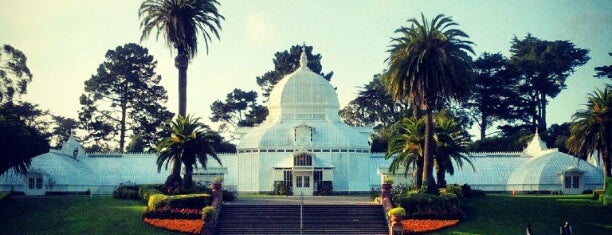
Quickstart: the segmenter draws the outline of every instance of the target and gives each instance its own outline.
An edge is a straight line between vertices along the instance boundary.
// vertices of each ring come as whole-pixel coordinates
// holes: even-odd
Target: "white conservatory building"
[[[314,195],[324,185],[331,185],[334,193],[368,192],[379,188],[384,177],[393,177],[396,182],[410,182],[412,177],[400,175],[390,176],[387,170],[392,160],[386,160],[383,153],[371,153],[368,139],[373,129],[361,127],[350,127],[341,121],[338,113],[340,109],[335,89],[326,79],[308,69],[305,55],[301,55],[301,66],[293,73],[286,76],[273,88],[268,103],[269,115],[263,123],[255,127],[238,129],[237,133],[241,136],[236,153],[219,154],[223,166],[212,160],[208,161],[208,170],[195,169],[194,181],[208,184],[216,175],[224,175],[224,185],[240,192],[266,193],[272,191],[275,184],[283,184],[292,190],[294,195]],[[32,159],[32,164],[27,175],[23,176],[14,175],[11,170],[0,176],[0,191],[16,191],[31,195],[42,195],[51,193],[88,192],[95,194],[110,194],[120,183],[151,184],[162,184],[170,172],[163,169],[158,174],[155,153],[85,153],[81,145],[71,136],[60,150],[53,150]],[[471,158],[475,171],[466,163],[463,169],[456,168],[454,176],[447,175],[447,183],[468,184],[473,188],[488,191],[540,191],[568,193],[578,193],[603,187],[603,171],[601,166],[596,166],[572,156],[547,148],[536,133],[535,137],[523,152],[505,153],[472,153]]]

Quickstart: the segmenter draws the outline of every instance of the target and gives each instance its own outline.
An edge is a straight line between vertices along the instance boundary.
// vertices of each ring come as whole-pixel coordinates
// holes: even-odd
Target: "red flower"
[[[186,233],[193,234],[199,234],[202,226],[202,220],[198,219],[198,220],[174,219],[154,219],[144,218],[144,222],[153,226],[156,227],[165,229],[169,231],[173,231]]]
[[[429,232],[438,230],[444,228],[454,226],[458,224],[459,220],[431,220],[427,219],[423,220],[417,219],[408,219],[402,221],[403,228],[406,233],[414,233]]]

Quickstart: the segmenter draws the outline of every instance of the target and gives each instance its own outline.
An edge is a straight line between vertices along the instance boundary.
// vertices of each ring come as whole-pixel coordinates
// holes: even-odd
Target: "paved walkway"
[[[369,196],[304,196],[304,205],[374,205],[375,203],[371,200]],[[299,205],[300,201],[299,196],[295,196],[263,197],[260,198],[247,196],[243,197],[238,196],[236,200],[232,202],[225,202],[226,204],[235,205]]]

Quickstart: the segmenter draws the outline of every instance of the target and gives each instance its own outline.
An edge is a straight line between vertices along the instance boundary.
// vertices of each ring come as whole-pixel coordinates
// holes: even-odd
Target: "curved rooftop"
[[[566,172],[575,171],[579,171],[584,173],[584,185],[600,185],[603,181],[603,171],[585,161],[570,155],[560,152],[555,149],[551,149],[542,153],[540,156],[530,158],[517,167],[508,178],[508,190],[527,191],[543,191],[558,190],[562,182],[561,175]]]
[[[56,185],[100,185],[102,178],[89,168],[89,166],[80,161],[73,159],[71,155],[67,155],[57,150],[51,150],[50,152],[38,156],[32,159],[32,162],[29,171],[34,172],[40,171],[46,174],[54,181]]]
[[[338,115],[339,107],[338,98],[334,87],[320,75],[311,71],[307,66],[306,54],[302,52],[300,60],[300,67],[294,72],[282,78],[271,91],[268,106],[269,114],[265,121],[257,127],[240,129],[236,131],[242,135],[237,149],[287,149],[296,148],[295,137],[295,130],[299,127],[310,127],[312,143],[306,144],[307,148],[332,148],[369,149],[368,136],[372,130],[364,128],[354,128],[342,123]]]

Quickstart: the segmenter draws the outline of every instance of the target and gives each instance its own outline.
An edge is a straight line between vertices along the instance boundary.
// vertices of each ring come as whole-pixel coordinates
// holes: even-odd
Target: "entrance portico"
[[[334,166],[319,159],[309,152],[295,152],[283,162],[281,162],[274,167],[274,182],[280,182],[286,186],[293,195],[313,196],[315,192],[319,192],[324,181],[331,185],[333,178],[333,170]]]

